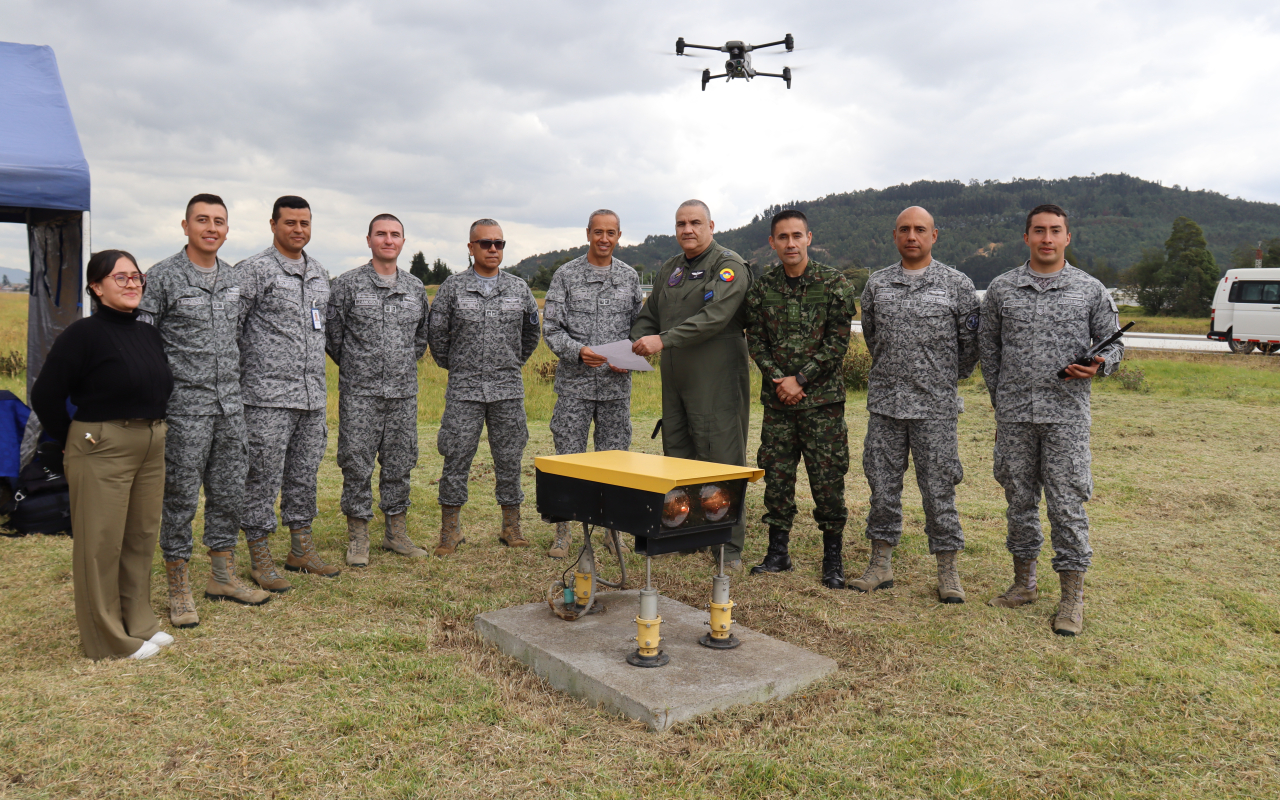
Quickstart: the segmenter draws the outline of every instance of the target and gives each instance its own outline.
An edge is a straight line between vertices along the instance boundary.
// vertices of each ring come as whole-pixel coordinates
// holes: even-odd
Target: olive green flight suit
[[[748,353],[744,332],[744,300],[753,278],[742,257],[714,242],[691,263],[682,254],[666,261],[661,268],[652,292],[631,329],[632,341],[648,335],[660,335],[663,344],[661,367],[663,398],[663,451],[666,456],[745,466],[750,407]],[[725,560],[740,559],[745,537],[745,518],[734,528],[731,543],[725,547]]]

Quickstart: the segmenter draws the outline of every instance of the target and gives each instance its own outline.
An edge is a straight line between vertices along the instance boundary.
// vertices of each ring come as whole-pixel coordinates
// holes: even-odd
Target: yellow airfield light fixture
[[[710,546],[719,550],[719,569],[713,579],[709,633],[698,641],[715,649],[729,649],[740,644],[731,632],[733,603],[729,597],[729,577],[723,573],[723,547],[744,515],[746,483],[761,479],[763,470],[625,451],[606,451],[535,458],[537,509],[546,522],[576,521],[582,523],[585,542],[573,567],[573,581],[568,580],[568,570],[551,587],[547,600],[557,615],[566,620],[577,619],[593,611],[597,585],[626,588],[625,563],[620,583],[610,583],[597,576],[591,537],[593,526],[604,527],[613,538],[621,531],[635,537],[635,552],[646,557],[646,587],[640,591],[640,612],[637,618],[637,650],[626,659],[635,666],[661,666],[670,659],[660,648],[660,617],[657,612],[657,592],[650,583],[652,556]]]

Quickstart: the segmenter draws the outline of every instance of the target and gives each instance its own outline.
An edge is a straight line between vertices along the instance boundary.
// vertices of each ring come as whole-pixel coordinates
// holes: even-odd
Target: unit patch
[[[539,315],[537,311],[533,311],[528,314],[528,321],[530,325],[537,326],[539,321]]]
[[[968,330],[973,331],[977,331],[980,326],[980,316],[979,312],[973,312],[966,318],[965,325]]]
[[[703,297],[704,302],[710,302],[714,297],[714,291],[707,291]]]
[[[684,277],[684,272],[683,267],[677,267],[670,275],[667,282],[668,287],[676,287],[681,283]]]
[[[725,282],[732,282],[735,277],[734,271],[730,268],[725,268],[720,270],[718,274],[719,275],[719,279]]]

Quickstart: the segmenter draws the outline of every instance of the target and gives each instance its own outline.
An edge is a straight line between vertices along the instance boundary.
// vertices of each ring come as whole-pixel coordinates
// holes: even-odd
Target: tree
[[[431,284],[431,272],[427,266],[425,257],[422,251],[417,251],[411,259],[410,274],[417,278],[425,284]]]
[[[1138,301],[1148,315],[1159,315],[1168,307],[1171,293],[1167,287],[1160,283],[1158,277],[1165,264],[1165,254],[1158,249],[1148,248],[1143,251],[1142,258],[1127,270],[1122,277],[1122,284],[1136,292]]]
[[[1200,226],[1188,217],[1180,216],[1173,222],[1170,237],[1166,242],[1164,268],[1157,274],[1157,281],[1170,289],[1169,312],[1179,316],[1208,316],[1219,274],[1217,265]]]
[[[545,290],[549,288],[552,277],[559,267],[573,259],[576,256],[567,256],[555,262],[549,269],[546,265],[540,266],[536,274],[530,281],[530,288],[537,290]]]
[[[428,273],[429,277],[429,281],[424,281],[424,283],[436,284],[441,284],[452,274],[451,270],[443,259],[437,258]]]
[[[870,271],[862,267],[852,267],[844,270],[844,274],[851,285],[856,295],[860,297],[865,288],[870,276]]]
[[[10,287],[11,285],[10,280],[7,275],[3,276],[2,285],[5,287]]]

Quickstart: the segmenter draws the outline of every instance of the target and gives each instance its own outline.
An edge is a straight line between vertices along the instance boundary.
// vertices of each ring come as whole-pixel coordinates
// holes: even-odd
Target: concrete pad
[[[743,643],[733,650],[715,650],[699,645],[696,640],[708,631],[709,613],[660,596],[657,605],[662,619],[662,650],[670,656],[670,663],[660,668],[640,668],[627,664],[624,657],[635,649],[636,617],[639,607],[638,590],[599,593],[596,603],[606,610],[569,623],[556,617],[545,602],[496,610],[476,616],[476,631],[503,652],[528,665],[557,689],[625,716],[644,721],[653,731],[665,730],[677,722],[724,708],[782,698],[837,669],[835,661],[735,624],[732,631]]]

